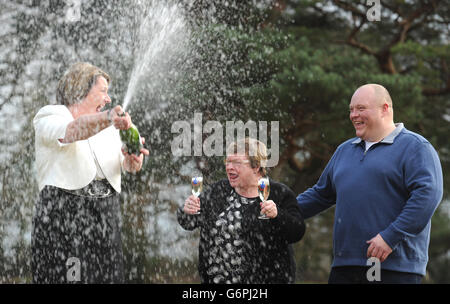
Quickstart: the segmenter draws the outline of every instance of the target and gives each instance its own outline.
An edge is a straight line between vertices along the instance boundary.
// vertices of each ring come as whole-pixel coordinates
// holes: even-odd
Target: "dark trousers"
[[[330,273],[328,283],[331,284],[420,284],[422,279],[422,275],[411,273],[394,271],[383,269],[381,269],[380,274],[380,281],[369,281],[367,277],[367,273],[370,267],[358,266],[342,266],[340,267],[333,267]]]
[[[104,198],[90,198],[71,194],[55,187],[46,186],[41,192],[36,207],[33,222],[31,249],[32,255],[31,265],[32,271],[32,278],[34,283],[123,283],[123,257],[121,236],[119,224],[120,216],[119,194]]]

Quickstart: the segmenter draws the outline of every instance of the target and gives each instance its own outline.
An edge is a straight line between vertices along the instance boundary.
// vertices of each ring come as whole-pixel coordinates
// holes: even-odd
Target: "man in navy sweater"
[[[385,283],[420,283],[428,261],[428,248],[430,239],[431,217],[442,199],[443,191],[442,168],[436,151],[426,139],[419,135],[406,129],[402,123],[394,124],[392,100],[387,90],[380,85],[368,84],[357,89],[352,97],[350,105],[350,119],[356,131],[356,137],[346,141],[338,147],[318,181],[314,186],[298,196],[297,200],[305,218],[311,217],[336,204],[333,238],[333,248],[334,258],[329,278],[329,283],[366,283],[370,281]],[[370,277],[371,260],[381,267],[378,277]]]

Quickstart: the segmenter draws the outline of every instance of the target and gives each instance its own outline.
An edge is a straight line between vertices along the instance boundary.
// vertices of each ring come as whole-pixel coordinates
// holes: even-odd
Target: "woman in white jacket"
[[[105,105],[111,102],[108,92],[110,77],[100,69],[88,63],[77,63],[72,65],[59,81],[56,98],[58,105],[48,105],[40,109],[34,119],[37,176],[40,192],[33,219],[32,242],[32,274],[34,283],[65,283],[73,281],[88,283],[119,283],[123,281],[123,258],[121,237],[119,227],[120,210],[119,197],[121,182],[121,171],[136,172],[142,168],[144,154],[149,155],[148,149],[141,149],[141,155],[128,154],[122,149],[118,129],[128,129],[131,125],[131,118],[119,105],[107,111],[102,111]]]

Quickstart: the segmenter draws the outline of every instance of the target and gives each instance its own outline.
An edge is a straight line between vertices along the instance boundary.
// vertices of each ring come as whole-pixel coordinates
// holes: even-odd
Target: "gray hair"
[[[56,98],[57,103],[68,106],[79,103],[85,98],[100,76],[105,78],[109,85],[110,79],[109,75],[97,67],[85,62],[78,62],[80,63],[73,64],[65,73],[59,81],[57,89]]]
[[[266,167],[268,156],[266,145],[260,141],[249,137],[247,137],[236,141],[230,144],[227,149],[227,155],[239,153],[240,154],[245,154],[248,158],[250,162],[250,166],[253,168],[260,168],[259,171],[262,176],[265,176],[267,173],[267,169]]]

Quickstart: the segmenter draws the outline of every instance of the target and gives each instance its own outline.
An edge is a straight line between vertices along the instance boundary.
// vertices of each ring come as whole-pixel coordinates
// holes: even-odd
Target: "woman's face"
[[[109,98],[108,93],[108,82],[103,76],[98,77],[96,82],[87,95],[83,101],[87,114],[93,114],[101,112],[103,108],[106,104],[111,102],[110,96]]]
[[[249,158],[244,154],[232,154],[227,156],[225,163],[227,176],[231,186],[234,188],[246,188],[256,186],[259,176],[258,172],[258,168],[251,168]]]

